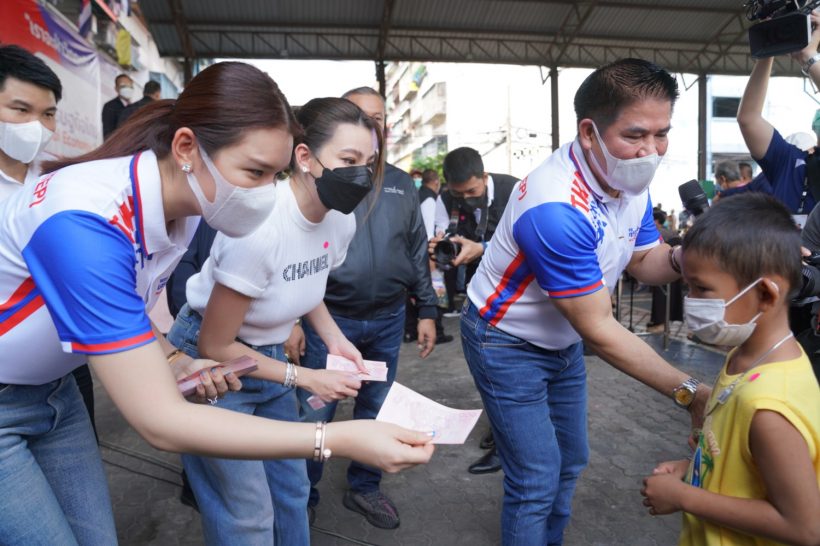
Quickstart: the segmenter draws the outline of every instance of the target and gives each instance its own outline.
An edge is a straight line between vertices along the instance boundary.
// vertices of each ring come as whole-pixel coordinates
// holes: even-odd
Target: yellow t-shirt
[[[770,410],[779,413],[797,429],[806,441],[818,481],[820,486],[820,389],[808,359],[804,352],[799,358],[788,361],[771,363],[755,367],[738,383],[724,404],[718,404],[705,420],[703,432],[686,477],[688,483],[700,486],[709,491],[732,497],[762,499],[766,497],[765,487],[749,448],[749,432],[753,416],[757,410]],[[679,546],[719,546],[753,545],[758,546],[780,544],[771,540],[755,537],[701,520],[690,514],[684,513]],[[723,391],[741,374],[727,376],[725,364],[713,389],[707,408],[711,408]]]

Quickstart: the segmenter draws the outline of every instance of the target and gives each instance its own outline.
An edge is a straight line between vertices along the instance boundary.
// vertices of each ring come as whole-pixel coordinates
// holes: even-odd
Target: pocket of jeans
[[[524,347],[528,345],[527,341],[508,334],[493,326],[488,324],[482,338],[482,347]]]

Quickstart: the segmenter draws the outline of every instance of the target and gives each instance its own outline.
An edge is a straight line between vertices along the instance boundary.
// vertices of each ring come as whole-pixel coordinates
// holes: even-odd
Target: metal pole
[[[670,329],[671,301],[671,283],[667,283],[665,286],[665,320],[664,325],[663,346],[665,352],[667,350],[669,345]]]
[[[551,66],[549,75],[550,79],[551,98],[552,150],[555,151],[560,147],[560,138],[559,131],[560,127],[559,120],[558,83],[558,71],[557,66]]]
[[[707,149],[707,84],[708,82],[706,73],[699,74],[698,85],[698,180],[705,180],[707,169],[706,163],[708,154]]]
[[[385,69],[385,64],[383,60],[375,60],[376,75],[378,82],[379,88],[379,92],[382,97],[386,97],[386,92]]]
[[[629,324],[628,331],[634,331],[633,322],[633,318],[634,296],[635,286],[636,282],[634,278],[630,276],[630,296],[629,319]]]

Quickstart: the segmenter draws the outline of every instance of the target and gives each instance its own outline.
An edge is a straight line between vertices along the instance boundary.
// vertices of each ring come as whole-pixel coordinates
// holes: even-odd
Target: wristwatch
[[[809,70],[816,62],[820,61],[820,51],[812,56],[803,64],[801,69],[803,74],[806,76],[809,76]]]
[[[694,400],[697,391],[697,387],[700,383],[700,381],[694,378],[690,377],[673,390],[673,399],[676,405],[687,410]]]

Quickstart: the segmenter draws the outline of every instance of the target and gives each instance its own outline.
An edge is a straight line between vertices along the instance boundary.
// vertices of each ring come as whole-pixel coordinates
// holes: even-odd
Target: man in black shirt
[[[135,113],[141,108],[155,101],[160,100],[161,96],[161,87],[159,83],[150,79],[145,85],[143,89],[143,98],[136,102],[128,106],[121,111],[119,115],[117,127],[123,125],[127,119]]]
[[[104,104],[102,111],[103,136],[106,140],[110,134],[118,127],[120,113],[130,104],[133,97],[133,81],[127,74],[119,74],[115,79],[115,86],[118,96]]]

